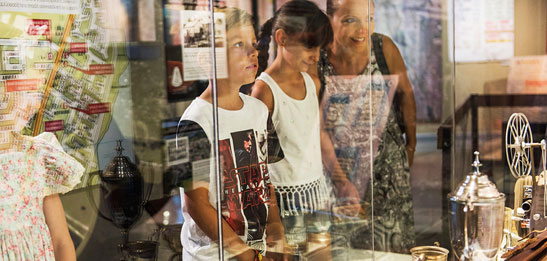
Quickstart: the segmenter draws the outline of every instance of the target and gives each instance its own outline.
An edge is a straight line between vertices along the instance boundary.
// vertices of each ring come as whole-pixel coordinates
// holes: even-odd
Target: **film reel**
[[[526,116],[522,113],[513,113],[510,117],[507,125],[505,142],[506,150],[506,157],[508,165],[512,175],[517,179],[521,177],[529,175],[532,169],[533,159],[531,159],[531,151],[533,142],[532,138],[532,134],[529,122]]]

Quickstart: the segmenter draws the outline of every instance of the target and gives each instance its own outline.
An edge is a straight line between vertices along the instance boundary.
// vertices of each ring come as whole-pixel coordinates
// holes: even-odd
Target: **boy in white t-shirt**
[[[228,75],[228,79],[217,79],[219,155],[221,163],[221,199],[225,256],[240,260],[270,260],[265,256],[267,247],[284,246],[284,234],[267,166],[267,131],[268,109],[263,103],[252,97],[239,93],[240,86],[253,82],[256,74],[258,65],[255,36],[251,16],[245,12],[235,8],[226,8]],[[190,162],[180,169],[185,169],[183,207],[184,223],[181,235],[184,260],[218,260],[218,233],[214,163],[211,150],[213,142],[212,95],[212,88],[210,84],[203,94],[196,98],[181,117],[177,133],[178,142],[188,142]]]

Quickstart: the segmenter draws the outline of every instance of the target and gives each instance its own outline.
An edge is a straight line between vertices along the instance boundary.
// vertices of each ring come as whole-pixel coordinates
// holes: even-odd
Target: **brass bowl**
[[[448,257],[449,252],[447,249],[437,246],[418,246],[420,247],[415,247],[411,249],[410,250],[412,257],[414,261],[428,261],[432,260],[437,261],[446,261]]]

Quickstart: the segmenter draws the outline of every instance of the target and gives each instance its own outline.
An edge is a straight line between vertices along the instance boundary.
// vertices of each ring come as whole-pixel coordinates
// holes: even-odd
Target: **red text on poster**
[[[38,79],[14,79],[12,80],[6,80],[5,85],[7,92],[22,91],[33,91],[38,90],[38,87],[42,80]]]
[[[52,121],[48,121],[44,123],[46,133],[47,132],[52,132],[62,130],[64,129],[64,124],[63,120],[56,120]]]
[[[114,72],[114,68],[112,64],[91,64],[89,67],[89,74],[94,75],[113,74]]]
[[[27,34],[30,35],[37,35],[39,36],[44,35],[49,36],[50,34],[50,20],[44,19],[29,19],[28,22]]]
[[[106,113],[110,112],[110,103],[97,103],[93,104],[90,104],[88,105],[87,114],[97,114]]]
[[[87,43],[85,42],[72,42],[74,43],[70,43],[70,53],[86,53],[87,51]]]

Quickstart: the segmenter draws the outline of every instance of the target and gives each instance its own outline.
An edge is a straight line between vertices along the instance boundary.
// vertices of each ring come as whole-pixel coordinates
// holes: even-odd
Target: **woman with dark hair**
[[[374,250],[406,252],[414,245],[414,225],[409,167],[412,163],[416,143],[415,124],[415,102],[412,87],[408,79],[404,62],[398,49],[389,37],[374,33],[374,3],[355,0],[327,0],[327,13],[332,23],[334,34],[334,41],[321,55],[318,71],[324,85],[325,128],[337,152],[352,149],[361,152],[352,159],[358,162],[353,168],[354,175],[349,177],[358,188],[364,201],[373,203],[366,206],[365,213],[374,213]],[[370,227],[366,226],[361,228],[352,235],[352,246],[360,248],[372,248]],[[390,96],[390,89],[395,89],[393,101],[384,113],[372,99]],[[398,80],[397,86],[391,86],[382,80],[382,76],[395,75]],[[362,127],[361,131],[338,126],[338,123],[348,124],[351,120],[353,127]],[[366,131],[363,138],[362,131],[376,124],[380,127],[378,132]],[[365,114],[366,117],[354,117],[358,113]],[[384,120],[375,122],[383,113]],[[370,185],[371,176],[373,189],[371,194]],[[372,156],[367,153],[373,147]],[[368,174],[372,164],[372,175]],[[347,152],[336,155],[350,154]],[[379,141],[374,141],[376,135]]]
[[[304,247],[299,244],[305,243],[307,234],[297,228],[305,226],[308,233],[317,233],[326,232],[330,225],[329,218],[317,214],[317,210],[327,210],[330,205],[330,194],[323,171],[320,132],[319,96],[320,80],[305,73],[315,67],[319,57],[319,50],[332,42],[332,29],[328,17],[311,1],[288,1],[276,12],[275,16],[263,25],[259,38],[259,69],[265,68],[268,60],[268,48],[272,37],[277,47],[275,61],[257,78],[251,95],[263,101],[269,109],[273,130],[269,128],[271,132],[275,131],[276,135],[269,134],[268,137],[277,137],[278,153],[272,153],[273,140],[269,140],[269,148],[271,180],[275,187],[282,219],[284,225],[288,243],[293,246]],[[356,200],[357,192],[344,176],[339,179],[333,178],[337,184],[339,195],[351,197]],[[271,154],[277,154],[275,162]]]

